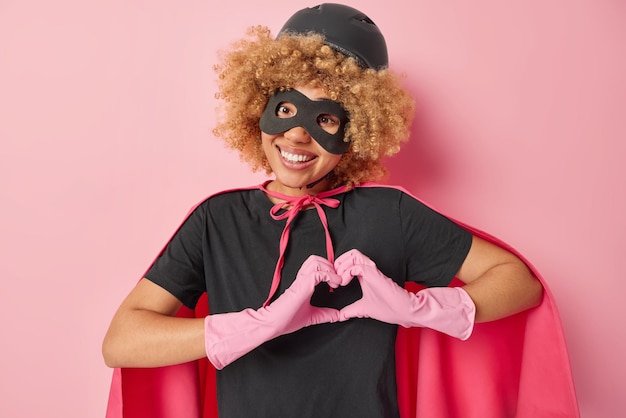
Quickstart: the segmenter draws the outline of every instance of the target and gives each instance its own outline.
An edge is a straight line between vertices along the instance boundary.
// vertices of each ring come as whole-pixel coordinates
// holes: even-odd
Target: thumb
[[[363,308],[362,299],[356,301],[351,304],[346,306],[339,311],[339,321],[343,322],[353,318],[363,318],[368,316],[364,315],[362,310]]]
[[[355,266],[351,266],[345,269],[337,270],[337,274],[340,278],[341,283],[340,284],[341,286],[345,286],[349,284],[353,279],[357,279],[362,287],[363,283],[363,267],[359,265]]]
[[[326,323],[332,323],[340,321],[340,312],[336,309],[325,307],[320,307],[312,309],[310,317],[310,325],[314,325]]]
[[[297,274],[304,274],[315,271],[335,271],[334,265],[324,258],[316,255],[311,255],[304,261]]]
[[[333,271],[317,271],[312,273],[313,277],[313,285],[315,286],[322,282],[326,282],[332,288],[336,288],[343,285],[343,278],[337,274]]]

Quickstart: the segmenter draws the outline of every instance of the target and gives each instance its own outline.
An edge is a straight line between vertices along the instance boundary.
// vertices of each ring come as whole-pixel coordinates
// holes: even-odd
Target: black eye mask
[[[344,142],[345,132],[345,127],[349,119],[347,113],[339,103],[328,99],[312,100],[295,89],[278,92],[271,96],[261,117],[259,125],[262,132],[272,135],[283,133],[295,127],[303,127],[314,140],[330,153],[335,154],[343,154],[349,149],[349,142]],[[321,115],[331,115],[337,117],[340,122],[337,132],[333,134],[328,133],[319,125],[318,120]],[[282,118],[277,115],[278,106],[287,102],[293,104],[296,108],[296,115],[288,118]]]

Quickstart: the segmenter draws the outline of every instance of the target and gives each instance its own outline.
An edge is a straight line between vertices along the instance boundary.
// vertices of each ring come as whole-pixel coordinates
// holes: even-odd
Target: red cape
[[[497,321],[476,324],[472,336],[465,342],[426,328],[399,328],[396,346],[398,397],[401,418],[579,418],[579,413],[563,331],[555,300],[544,280],[532,265],[514,249],[491,235],[458,221],[451,219],[474,234],[509,250],[525,261],[544,286],[544,296],[540,305],[528,311]],[[144,369],[114,369],[106,418],[218,418],[215,384],[215,370],[206,358],[197,361],[174,366]],[[178,316],[203,317],[208,314],[205,294],[195,312],[183,307]],[[412,291],[420,290],[417,285],[410,284],[406,287]],[[365,187],[382,187],[375,184],[366,184]],[[409,194],[405,189],[395,187]]]

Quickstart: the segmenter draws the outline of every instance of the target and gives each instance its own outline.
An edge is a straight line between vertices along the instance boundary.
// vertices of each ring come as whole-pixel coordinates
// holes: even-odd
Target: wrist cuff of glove
[[[415,307],[414,318],[417,322],[414,326],[424,326],[444,333],[461,340],[467,340],[471,335],[474,327],[476,308],[474,302],[466,291],[459,287],[434,287],[422,290],[415,295],[417,304]]]
[[[273,337],[268,327],[264,326],[264,322],[260,316],[259,312],[252,309],[246,309],[239,312],[209,315],[204,319],[205,339],[205,350],[209,361],[219,370],[246,354]]]

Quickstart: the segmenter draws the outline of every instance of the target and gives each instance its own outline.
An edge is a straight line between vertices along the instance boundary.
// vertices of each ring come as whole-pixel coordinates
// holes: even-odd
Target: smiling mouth
[[[315,159],[317,157],[315,156],[299,154],[295,154],[284,151],[279,148],[278,149],[280,154],[282,158],[288,162],[293,163],[306,163]]]

